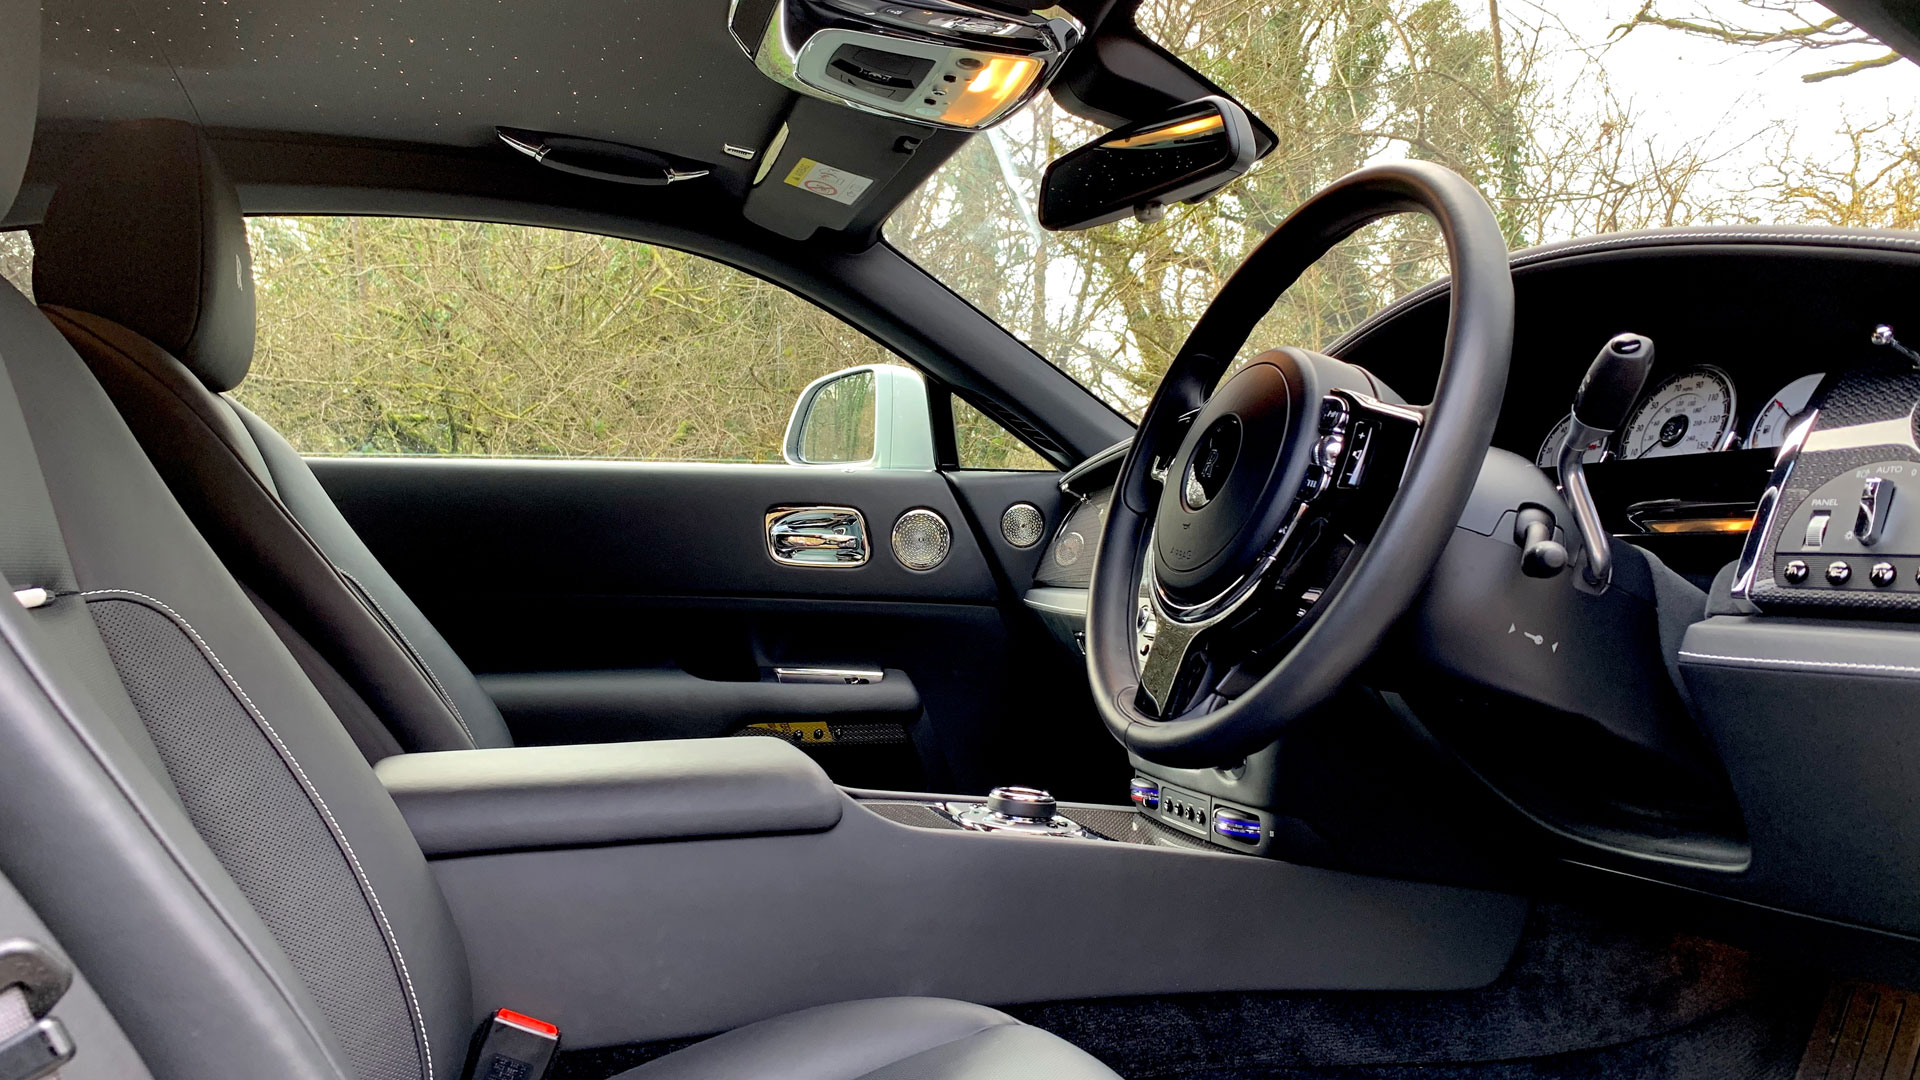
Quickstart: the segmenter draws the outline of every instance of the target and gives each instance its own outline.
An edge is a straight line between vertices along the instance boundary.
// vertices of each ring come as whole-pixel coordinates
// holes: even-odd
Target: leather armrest
[[[840,819],[845,798],[818,765],[796,748],[774,738],[730,738],[428,752],[388,757],[375,769],[428,857],[497,851],[816,831],[832,828]]]

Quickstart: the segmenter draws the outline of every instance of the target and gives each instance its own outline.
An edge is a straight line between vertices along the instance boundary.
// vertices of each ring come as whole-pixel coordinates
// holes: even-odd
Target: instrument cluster
[[[1824,376],[1823,372],[1801,376],[1778,389],[1741,427],[1740,405],[1734,381],[1723,369],[1710,365],[1697,365],[1664,377],[1642,396],[1622,429],[1585,448],[1583,460],[1589,464],[1605,460],[1632,460],[1714,452],[1742,447],[1761,448],[1779,446],[1791,418],[1806,408]],[[1535,456],[1538,466],[1554,468],[1570,425],[1570,417],[1562,417],[1546,434]]]

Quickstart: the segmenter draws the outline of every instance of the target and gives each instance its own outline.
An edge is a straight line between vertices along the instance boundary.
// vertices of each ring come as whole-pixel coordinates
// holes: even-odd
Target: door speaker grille
[[[951,543],[951,530],[946,520],[936,512],[923,508],[915,508],[901,515],[892,530],[891,539],[893,550],[899,562],[908,568],[921,571],[930,570],[941,564],[949,554]]]
[[[1017,502],[1008,507],[1001,520],[1002,535],[1008,543],[1017,548],[1030,548],[1039,542],[1044,533],[1045,516],[1038,507],[1029,502]]]

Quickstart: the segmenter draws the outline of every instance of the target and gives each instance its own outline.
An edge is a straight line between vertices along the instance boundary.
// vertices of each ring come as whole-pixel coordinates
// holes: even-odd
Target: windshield
[[[1545,4],[1464,0],[1142,0],[1138,26],[1232,94],[1278,133],[1277,148],[1221,194],[1150,224],[1128,221],[1076,233],[1045,233],[1034,218],[1038,182],[1048,162],[1101,130],[1044,100],[967,145],[889,219],[887,239],[1120,412],[1136,420],[1193,322],[1246,254],[1302,199],[1343,174],[1369,163],[1407,157],[1438,161],[1472,179],[1492,203],[1512,248],[1603,232],[1681,225],[1776,223],[1912,228],[1920,217],[1920,69],[1818,5],[1777,0],[1565,0]],[[1444,273],[1443,252],[1427,220],[1404,215],[1375,224],[1333,250],[1274,307],[1248,344],[1252,351],[1283,343],[1321,349],[1389,302]]]

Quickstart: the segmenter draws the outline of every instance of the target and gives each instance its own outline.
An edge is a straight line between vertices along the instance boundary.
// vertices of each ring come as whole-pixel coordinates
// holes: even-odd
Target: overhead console
[[[939,128],[973,131],[992,126],[1029,101],[1058,71],[1067,54],[1081,39],[1085,28],[1059,8],[1036,12],[1023,6],[928,0],[897,3],[880,0],[736,0],[728,16],[731,34],[766,76],[800,93],[873,113]]]

